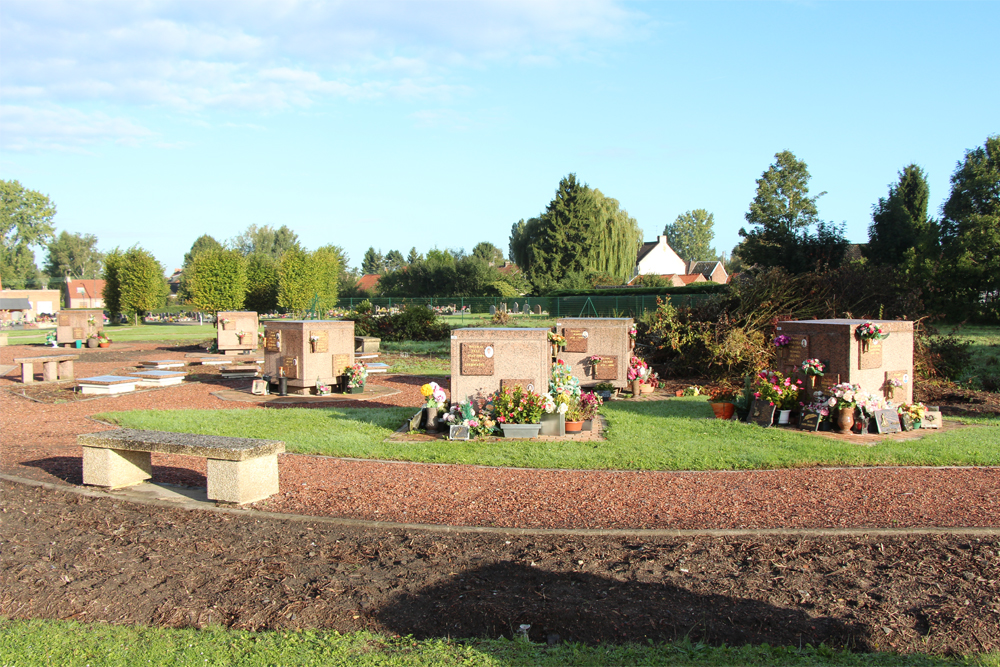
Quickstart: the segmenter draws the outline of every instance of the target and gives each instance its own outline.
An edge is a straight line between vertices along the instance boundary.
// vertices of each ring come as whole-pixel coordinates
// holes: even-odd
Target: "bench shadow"
[[[769,644],[778,646],[825,645],[860,651],[874,650],[869,627],[837,618],[809,615],[808,605],[798,608],[777,606],[757,600],[714,594],[699,594],[670,583],[623,581],[581,572],[551,571],[510,562],[502,562],[456,572],[445,582],[423,588],[415,593],[402,593],[367,613],[387,629],[402,636],[411,634],[419,639],[453,637],[515,638],[522,623],[529,625],[528,639],[545,644],[558,634],[558,641],[604,644],[671,642],[686,639],[713,645]]]
[[[83,484],[82,473],[82,457],[64,456],[54,456],[30,461],[22,461],[20,465],[37,468],[58,479],[70,484],[79,486]],[[185,468],[173,466],[154,465],[152,467],[152,478],[148,481],[166,483],[194,487],[207,487],[207,479],[205,474]]]

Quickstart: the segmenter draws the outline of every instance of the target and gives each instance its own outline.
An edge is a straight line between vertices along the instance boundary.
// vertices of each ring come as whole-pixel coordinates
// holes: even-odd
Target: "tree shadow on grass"
[[[531,625],[527,635],[533,642],[564,641],[592,644],[615,644],[690,640],[713,645],[771,644],[780,646],[827,645],[859,651],[874,650],[869,627],[842,619],[809,614],[809,603],[798,607],[784,607],[757,600],[696,593],[674,583],[625,581],[583,572],[550,570],[509,562],[501,562],[453,573],[446,581],[415,591],[394,596],[390,602],[370,612],[370,616],[387,629],[402,635],[413,634],[416,638],[455,637],[513,638],[522,624]]]

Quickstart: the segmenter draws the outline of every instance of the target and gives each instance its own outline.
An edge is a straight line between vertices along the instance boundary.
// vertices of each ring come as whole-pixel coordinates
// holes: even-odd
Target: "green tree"
[[[312,273],[308,253],[299,248],[291,248],[284,253],[279,263],[278,270],[278,293],[277,298],[278,306],[288,312],[302,313],[308,309],[317,292],[317,277]]]
[[[888,196],[880,199],[873,207],[872,221],[869,227],[869,241],[865,248],[865,256],[874,263],[896,266],[902,264],[910,248],[925,248],[930,244],[937,245],[932,237],[934,226],[928,215],[929,190],[925,173],[919,166],[910,163],[900,172],[898,182],[889,186]]]
[[[310,271],[315,278],[315,284],[316,310],[323,314],[333,309],[337,300],[343,263],[344,251],[339,246],[328,245],[319,248],[310,254],[308,263]]]
[[[745,217],[753,227],[749,232],[741,227],[739,234],[743,239],[740,245],[739,255],[744,265],[765,267],[780,266],[792,273],[799,273],[813,269],[818,265],[840,266],[848,243],[843,235],[843,226],[830,225],[819,220],[816,201],[826,192],[810,197],[808,183],[810,177],[806,164],[798,159],[789,150],[775,154],[776,160],[757,182],[757,192]],[[815,224],[817,231],[814,235],[810,229]]]
[[[683,259],[687,261],[707,261],[717,259],[717,254],[712,245],[714,237],[714,216],[705,209],[695,209],[677,216],[675,221],[665,226],[663,233],[672,249]]]
[[[366,252],[362,260],[361,271],[363,275],[376,274],[381,274],[384,270],[384,258],[381,253],[376,251],[372,246]]]
[[[211,235],[205,234],[196,239],[191,248],[185,255],[183,259],[182,267],[186,269],[197,255],[207,250],[222,250],[224,246]]]
[[[47,255],[43,269],[45,273],[52,277],[96,278],[103,270],[103,254],[95,248],[98,241],[96,236],[89,234],[69,233],[63,230],[47,247]]]
[[[212,312],[241,310],[244,306],[247,289],[246,259],[237,250],[227,250],[220,247],[203,249],[194,254],[183,274],[181,290],[189,303],[199,310]]]
[[[949,296],[950,314],[957,317],[970,314],[993,322],[1000,321],[1000,135],[991,135],[983,146],[966,151],[964,160],[958,164],[951,178],[951,193],[942,208],[941,237],[943,264],[949,269],[939,273],[941,285]]]
[[[42,246],[53,238],[54,228],[52,221],[57,209],[46,195],[25,188],[16,180],[0,180],[0,279],[6,287],[21,288],[38,286],[40,276],[35,261],[33,246]]]
[[[407,256],[406,260],[408,265],[414,264],[422,259],[422,256],[417,252],[415,247],[411,247],[411,249]]]
[[[406,260],[400,252],[396,250],[391,250],[385,255],[384,262],[384,269],[387,271],[393,271],[402,269],[406,264]]]
[[[483,241],[477,244],[472,251],[472,256],[480,259],[492,266],[502,266],[504,263],[504,256],[503,251],[492,243]]]
[[[510,239],[510,256],[522,269],[537,292],[542,293],[553,290],[569,273],[594,272],[610,274],[624,282],[635,267],[636,255],[641,239],[641,233],[635,220],[622,209],[617,201],[577,180],[574,173],[561,180],[554,199],[539,217],[520,221],[513,226]]]
[[[260,253],[252,253],[246,257],[246,293],[244,307],[257,313],[269,313],[277,310],[278,284],[278,261],[268,254]]]
[[[121,314],[132,317],[137,325],[141,323],[142,316],[150,311],[163,306],[169,292],[162,264],[150,253],[137,245],[123,252],[117,248],[106,255],[103,278],[105,282],[103,294],[106,308],[114,314]]]
[[[245,256],[256,252],[268,255],[277,260],[292,248],[302,250],[298,237],[290,228],[285,225],[275,229],[269,225],[260,226],[250,225],[247,230],[233,239],[231,246]]]

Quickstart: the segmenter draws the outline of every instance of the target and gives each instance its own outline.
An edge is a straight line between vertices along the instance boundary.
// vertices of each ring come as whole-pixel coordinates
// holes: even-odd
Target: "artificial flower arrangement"
[[[782,334],[776,336],[772,344],[777,348],[786,347],[792,342],[789,336]]]
[[[320,336],[316,334],[310,334],[309,338],[309,342],[311,343],[315,343],[319,341],[320,340]]]
[[[588,357],[584,360],[586,364],[590,365],[591,367],[595,367],[600,364],[603,359],[600,355],[593,355]]]
[[[435,382],[431,382],[421,386],[420,390],[426,401],[425,405],[429,408],[435,408],[439,410],[443,409],[447,402],[447,397],[445,391]]]
[[[834,385],[830,390],[831,395],[828,401],[829,408],[842,409],[852,409],[856,408],[861,389],[859,385],[844,382]]]
[[[96,321],[95,316],[91,315],[87,317],[87,320],[88,324],[92,326],[96,325]]]
[[[812,403],[804,404],[803,409],[807,412],[814,412],[821,416],[821,420],[828,420],[831,413],[831,408],[828,397],[821,391],[814,392]]]
[[[911,404],[903,404],[897,407],[897,411],[899,415],[908,414],[914,422],[923,420],[926,412],[926,406],[922,403],[918,402]]]
[[[230,320],[227,318],[221,318],[219,321],[220,325],[224,327],[230,323]]]
[[[563,335],[550,331],[548,333],[548,341],[552,344],[558,347],[565,347],[566,343],[566,339]]]
[[[870,393],[861,393],[855,395],[856,405],[865,419],[870,419],[874,417],[875,411],[886,409],[889,405],[881,395]]]
[[[631,356],[630,363],[627,373],[627,377],[629,381],[640,380],[644,380],[649,376],[650,370],[647,363],[635,356]]]
[[[637,328],[633,325],[629,328],[628,334],[631,340],[635,341],[637,337]]]
[[[699,396],[702,392],[702,388],[697,385],[693,385],[695,386],[690,386],[684,389],[682,395],[685,396]]]
[[[823,377],[825,370],[825,365],[818,359],[812,358],[814,359],[807,359],[801,363],[800,369],[805,375]]]
[[[236,335],[241,345],[243,342],[243,340],[247,333],[241,330],[236,333]]]
[[[463,402],[452,406],[451,410],[442,419],[450,425],[459,425],[468,427],[470,437],[476,438],[492,436],[498,428],[488,411],[484,410],[477,415],[470,402]]]
[[[857,326],[855,330],[856,337],[863,342],[874,341],[878,341],[886,338],[890,335],[881,324],[876,324],[871,321],[867,321]]]
[[[723,384],[715,387],[711,387],[707,390],[708,402],[713,403],[735,403],[737,399],[738,393],[730,384]]]
[[[552,364],[549,383],[549,391],[543,396],[545,413],[556,413],[565,414],[570,404],[577,400],[581,393],[579,381],[573,374],[569,365],[561,359]]]
[[[507,387],[498,390],[492,397],[492,410],[498,424],[535,424],[540,423],[545,404],[543,396],[519,386],[513,388]]]
[[[353,388],[362,387],[365,385],[367,377],[367,369],[363,364],[355,363],[355,364],[345,367],[343,374],[347,380],[347,388]]]

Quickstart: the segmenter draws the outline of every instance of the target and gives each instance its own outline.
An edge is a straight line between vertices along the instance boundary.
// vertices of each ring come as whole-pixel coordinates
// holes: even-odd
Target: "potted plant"
[[[104,348],[110,347],[112,340],[103,333],[98,334],[97,340],[99,347]]]
[[[449,439],[456,439],[456,435],[463,427],[467,429],[469,438],[481,438],[493,435],[496,429],[496,423],[485,409],[477,414],[471,404],[466,401],[452,406],[450,410],[441,418],[449,427]]]
[[[921,428],[926,411],[926,406],[922,403],[918,402],[911,404],[903,404],[897,407],[897,413],[901,416],[908,415],[911,421],[913,430],[917,430]]]
[[[633,398],[638,398],[641,392],[641,388],[642,380],[649,374],[649,368],[646,362],[633,355],[630,360],[630,364],[627,371],[627,379],[631,382],[632,386]]]
[[[513,388],[507,387],[499,390],[492,396],[493,413],[504,434],[504,438],[532,438],[537,436],[541,426],[540,420],[544,410],[545,400],[541,395],[519,386]]]
[[[363,393],[365,388],[367,376],[367,368],[362,364],[356,363],[352,365],[345,367],[343,374],[345,383],[345,389],[346,393],[355,394]]]
[[[850,431],[854,424],[854,415],[857,405],[856,401],[860,391],[860,385],[848,383],[840,383],[833,386],[830,391],[832,397],[827,401],[835,415],[834,424],[838,432],[845,433]]]
[[[603,404],[603,400],[598,394],[591,392],[583,392],[579,398],[580,412],[583,422],[583,430],[591,430],[591,427],[588,427],[588,422],[592,422],[596,418],[599,409]]]
[[[781,395],[777,404],[779,412],[778,420],[778,424],[783,425],[789,424],[791,420],[791,414],[801,406],[800,397],[800,393],[803,385],[802,380],[798,379],[784,378],[781,383]]]
[[[425,418],[425,428],[427,433],[437,433],[438,429],[438,413],[445,408],[447,401],[447,396],[444,390],[435,382],[431,382],[421,386],[420,390],[426,401],[424,406]]]
[[[708,393],[708,400],[716,418],[723,419],[731,419],[735,413],[736,407],[737,393],[733,387],[726,382],[720,386],[709,388]]]
[[[574,398],[567,406],[565,414],[565,431],[568,433],[576,433],[582,431],[584,419],[584,412],[579,398]]]
[[[95,348],[99,346],[98,335],[94,333],[87,336],[86,344],[88,348]]]

